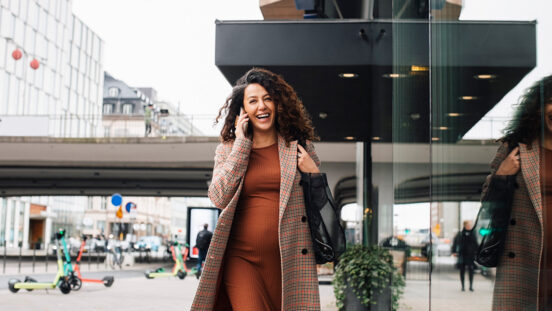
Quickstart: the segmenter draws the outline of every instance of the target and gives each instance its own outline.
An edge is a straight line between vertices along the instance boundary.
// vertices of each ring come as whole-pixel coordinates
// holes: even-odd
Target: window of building
[[[119,92],[120,92],[119,88],[115,87],[111,87],[110,89],[109,87],[108,93],[109,97],[117,97],[119,96]]]
[[[103,107],[103,114],[112,114],[113,112],[113,105],[111,104],[104,104]]]
[[[134,109],[134,105],[132,104],[124,104],[123,107],[123,114],[125,114],[129,115],[133,113]]]

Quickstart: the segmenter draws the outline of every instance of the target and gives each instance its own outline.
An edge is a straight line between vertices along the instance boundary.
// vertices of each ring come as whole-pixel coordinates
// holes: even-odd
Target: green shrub
[[[400,296],[402,295],[405,284],[403,277],[393,265],[393,259],[389,251],[380,247],[376,246],[369,247],[361,245],[354,245],[346,250],[341,256],[335,272],[333,284],[338,308],[343,309],[347,286],[351,288],[362,305],[368,307],[372,304],[376,304],[375,297],[382,293],[385,288],[390,287],[391,291],[393,311],[398,309]]]

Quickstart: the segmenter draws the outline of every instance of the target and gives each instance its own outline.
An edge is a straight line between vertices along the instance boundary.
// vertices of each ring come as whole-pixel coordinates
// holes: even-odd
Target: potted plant
[[[354,245],[346,250],[340,257],[335,273],[333,282],[338,310],[387,310],[397,310],[399,305],[399,299],[403,292],[405,284],[403,277],[393,265],[393,259],[389,251],[377,246],[372,246]]]

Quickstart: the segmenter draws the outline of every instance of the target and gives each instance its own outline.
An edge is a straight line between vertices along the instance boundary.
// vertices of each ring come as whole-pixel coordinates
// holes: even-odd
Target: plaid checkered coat
[[[539,164],[540,160],[540,148],[538,140],[531,145],[519,144],[521,171],[516,178],[518,186],[514,192],[510,224],[507,232],[504,252],[500,258],[497,269],[493,298],[493,310],[538,310],[538,301],[540,266],[543,250],[543,219]],[[491,173],[483,187],[483,196],[487,192],[489,184],[493,182],[494,176],[501,163],[508,154],[508,144],[502,144],[499,148],[495,158],[491,163]]]
[[[285,140],[278,136],[278,148],[281,172],[279,208],[279,239],[281,259],[282,287],[282,310],[320,310],[318,283],[316,268],[308,222],[302,222],[302,217],[306,215],[302,188],[299,184],[300,176],[297,165],[297,141],[292,141],[287,147]],[[191,310],[197,311],[204,310],[213,310],[220,278],[221,264],[225,251],[235,211],[240,195],[252,145],[252,141],[245,138],[239,138],[232,142],[224,142],[219,145],[216,150],[214,171],[208,194],[211,200],[217,207],[222,209],[210,246],[198,289]],[[312,143],[307,141],[307,151],[316,164],[320,164]]]

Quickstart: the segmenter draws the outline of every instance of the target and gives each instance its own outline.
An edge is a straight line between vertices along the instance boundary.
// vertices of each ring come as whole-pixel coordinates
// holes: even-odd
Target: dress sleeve
[[[233,197],[241,180],[245,174],[247,167],[250,153],[252,145],[252,141],[246,138],[237,138],[233,144],[227,143],[222,143],[217,147],[214,162],[214,167],[212,180],[209,186],[208,195],[213,204],[220,209],[224,209]]]

